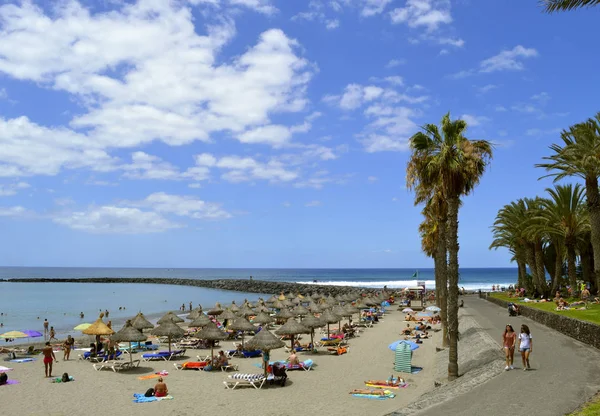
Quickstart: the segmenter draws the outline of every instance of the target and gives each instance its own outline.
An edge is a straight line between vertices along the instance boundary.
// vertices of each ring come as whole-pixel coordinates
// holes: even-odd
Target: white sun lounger
[[[228,389],[234,389],[241,386],[251,386],[257,389],[261,389],[264,384],[266,380],[263,374],[233,374],[228,376],[229,380],[223,382],[227,390]]]
[[[115,372],[122,371],[126,371],[135,367],[139,366],[141,360],[135,360],[131,362],[122,360],[124,361],[106,361],[93,364],[93,368],[97,371],[107,368],[107,369],[111,369]]]

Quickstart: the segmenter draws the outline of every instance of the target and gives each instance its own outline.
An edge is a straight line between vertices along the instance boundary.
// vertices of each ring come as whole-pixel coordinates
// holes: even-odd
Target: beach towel
[[[354,397],[365,398],[370,399],[381,400],[385,400],[390,398],[394,398],[396,395],[390,391],[385,389],[384,393],[386,394],[382,395],[365,394],[359,393],[355,393],[351,395]]]
[[[4,367],[5,366],[0,366],[0,372],[5,372],[14,370],[12,368]]]
[[[16,380],[8,380],[5,384],[1,385],[0,386],[0,387],[6,385],[10,385],[19,384],[20,382]]]
[[[53,383],[63,383],[62,378],[54,378],[50,381]],[[69,376],[69,381],[75,381],[74,377],[73,376]]]
[[[133,402],[136,403],[142,403],[155,402],[165,400],[173,400],[173,396],[169,395],[162,397],[147,397],[142,393],[134,393],[134,397]]]
[[[32,362],[37,360],[34,358],[22,358],[20,359],[14,359],[10,360],[10,362],[21,363]]]
[[[160,376],[166,376],[170,373],[167,372],[169,371],[163,370],[159,372],[154,373]]]
[[[412,366],[411,369],[411,374],[416,374],[423,370],[423,368],[422,367],[418,367]]]
[[[150,375],[139,376],[138,379],[141,380],[146,380],[151,379],[158,378],[161,376],[157,374],[148,374]]]

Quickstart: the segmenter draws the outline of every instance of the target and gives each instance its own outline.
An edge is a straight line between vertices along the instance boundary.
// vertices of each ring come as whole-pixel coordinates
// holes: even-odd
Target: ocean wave
[[[301,284],[311,284],[317,286],[349,286],[371,288],[382,288],[386,286],[391,289],[403,289],[407,287],[413,287],[417,286],[417,280],[376,281],[324,281],[311,282],[301,281],[295,282]],[[461,284],[459,281],[459,287],[469,291],[479,290],[480,289],[484,291],[491,291],[493,286],[498,286],[498,285],[506,287],[513,283],[502,282],[498,283],[480,282],[472,282]],[[435,289],[435,280],[424,280],[426,290],[431,290]]]

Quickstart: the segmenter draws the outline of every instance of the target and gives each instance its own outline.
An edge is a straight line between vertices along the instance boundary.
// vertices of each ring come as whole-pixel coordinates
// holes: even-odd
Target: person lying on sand
[[[379,390],[361,389],[354,389],[348,394],[364,394],[380,396],[385,396],[387,393],[383,390]]]

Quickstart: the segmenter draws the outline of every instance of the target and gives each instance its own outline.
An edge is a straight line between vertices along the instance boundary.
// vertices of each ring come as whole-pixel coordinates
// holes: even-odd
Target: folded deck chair
[[[257,389],[261,389],[264,384],[266,380],[263,374],[244,374],[238,373],[227,376],[230,379],[223,382],[227,389],[234,389],[241,386],[251,386]]]

